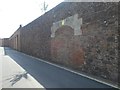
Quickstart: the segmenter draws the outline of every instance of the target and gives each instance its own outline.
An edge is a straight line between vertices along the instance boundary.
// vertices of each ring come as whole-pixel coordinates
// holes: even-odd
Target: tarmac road
[[[37,59],[31,57],[22,53],[9,48],[5,48],[5,51],[6,55],[10,56],[11,58],[21,66],[30,74],[40,83],[46,88],[111,88],[111,86],[106,85],[84,77],[68,71],[54,66],[47,63],[41,61]]]

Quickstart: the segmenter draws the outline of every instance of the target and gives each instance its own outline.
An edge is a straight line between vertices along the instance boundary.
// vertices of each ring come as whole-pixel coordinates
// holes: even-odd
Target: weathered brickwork
[[[55,38],[53,38],[52,43],[52,55],[53,59],[51,60],[56,60],[56,61],[65,63],[71,65],[72,62],[73,66],[73,67],[77,67],[80,70],[93,75],[98,76],[103,78],[108,79],[115,82],[118,82],[118,38],[117,40],[118,34],[118,18],[117,14],[118,10],[117,3],[74,3],[70,3],[71,7],[75,11],[69,11],[69,10],[65,4],[65,6],[66,8],[62,9],[64,13],[64,14],[68,14],[74,13],[71,15],[75,15],[75,13],[78,13],[79,14],[79,18],[82,18],[82,25],[81,29],[82,31],[82,35],[76,36],[75,36],[71,34],[69,35],[62,35],[65,34],[67,29],[61,29],[62,34],[61,35],[61,36],[56,34]],[[72,43],[74,44],[73,46],[71,42],[77,37],[76,42]],[[70,45],[77,48],[76,50],[74,48],[70,47]],[[64,17],[66,16],[62,13],[62,17],[63,15]],[[61,46],[64,44],[66,44],[66,46]],[[69,58],[71,57],[74,59],[73,60]],[[74,65],[74,62],[78,63]],[[67,8],[67,10],[67,11],[64,10]],[[81,26],[81,23],[78,24]],[[81,50],[79,51],[75,51],[77,50]],[[58,20],[56,23],[59,22]],[[61,19],[64,20],[64,18]],[[56,24],[54,23],[53,23],[54,25]],[[67,34],[68,34],[71,32],[67,33]],[[60,14],[61,16],[61,13],[59,13]],[[69,51],[71,50],[72,52]],[[81,64],[82,61],[82,66]],[[63,37],[63,41],[62,39]]]
[[[21,29],[21,51],[34,56],[44,59],[50,60],[51,56],[50,55],[50,30],[49,26],[50,28],[49,22],[46,21],[50,19],[46,18],[45,19],[42,15],[41,17],[37,19]]]
[[[76,14],[70,17],[67,17],[67,18],[57,22],[53,23],[53,26],[51,28],[51,37],[53,37],[54,39],[55,35],[56,30],[62,26],[66,25],[69,26],[74,29],[74,35],[81,35],[82,33],[81,32],[82,18],[78,19],[78,14]]]
[[[9,47],[10,47],[16,50],[20,51],[21,50],[21,46],[20,48],[21,44],[20,42],[21,36],[20,38],[21,27],[19,27],[9,39]]]
[[[78,36],[74,36],[74,30],[69,26],[63,26],[57,30],[55,34],[55,36],[56,37],[52,38],[51,45],[51,54],[52,60],[56,61],[57,60],[59,62],[64,64],[64,63],[68,65],[71,65],[76,66],[80,65],[84,63],[84,53],[82,47],[80,46],[80,42],[78,42],[79,38],[76,37]]]
[[[100,77],[113,82],[116,83],[118,82],[118,3],[116,2],[106,3],[98,2],[94,3],[90,2],[63,2],[54,8],[27,25],[23,27],[19,30],[16,32],[21,31],[20,32],[16,34],[16,33],[11,37],[11,39],[16,37],[16,35],[18,35],[20,39],[18,40],[19,44],[19,45],[14,42],[16,40],[11,41],[11,47],[12,47],[25,53],[41,58],[45,60],[53,61],[57,63],[63,64],[67,66],[71,67],[83,72],[88,73],[95,76]]]
[[[6,38],[2,39],[2,46],[7,47],[9,47],[9,38]]]
[[[85,41],[81,40],[82,41],[85,43],[82,43],[85,51],[86,64],[84,68],[81,69],[84,71],[86,71],[92,74],[103,77],[104,78],[110,78],[108,79],[113,80],[117,82],[118,78],[118,47],[117,49],[118,45],[118,41],[116,40],[117,38],[117,25],[116,27],[115,23],[110,24],[108,28],[108,26],[104,26],[100,24],[102,22],[95,22],[92,24],[87,25],[87,28],[85,25],[85,29],[83,26],[83,37],[82,37],[84,40]]]

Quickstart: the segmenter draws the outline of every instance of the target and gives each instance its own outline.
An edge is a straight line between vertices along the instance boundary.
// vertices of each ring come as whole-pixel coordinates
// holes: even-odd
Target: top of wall
[[[108,9],[112,9],[112,6],[119,4],[116,2],[110,2],[112,3],[108,2],[63,2],[61,3],[55,7],[39,17],[34,20],[26,25],[27,26],[22,27],[21,30],[27,30],[31,28],[33,28],[37,26],[39,27],[43,26],[42,27],[46,25],[48,25],[52,26],[53,23],[71,16],[77,13],[79,14],[79,18],[83,17],[84,18],[85,18],[83,24],[85,22],[87,22],[87,20],[85,20],[85,19],[89,19],[90,20],[93,15],[94,14],[98,14],[95,16],[99,15],[99,13],[107,11]],[[102,18],[105,17],[106,19],[106,16],[101,16],[103,15],[99,16]],[[96,20],[98,19],[100,18],[96,18]]]
[[[11,35],[9,39],[15,36],[15,34],[17,34],[22,28],[21,24],[20,27]]]

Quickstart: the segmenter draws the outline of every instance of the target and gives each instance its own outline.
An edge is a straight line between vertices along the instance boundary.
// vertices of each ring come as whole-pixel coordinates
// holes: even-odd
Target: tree
[[[44,13],[47,11],[48,5],[45,1],[44,1],[42,5],[41,11]]]

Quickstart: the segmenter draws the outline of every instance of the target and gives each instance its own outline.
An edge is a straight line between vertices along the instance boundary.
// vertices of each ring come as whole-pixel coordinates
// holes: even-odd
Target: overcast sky
[[[23,27],[24,26],[32,21],[38,17],[42,14],[41,9],[41,4],[42,4],[44,0],[0,0],[0,38],[7,38],[11,36],[18,28],[21,23]],[[48,10],[49,10],[57,5],[64,0],[45,0],[48,4]]]

